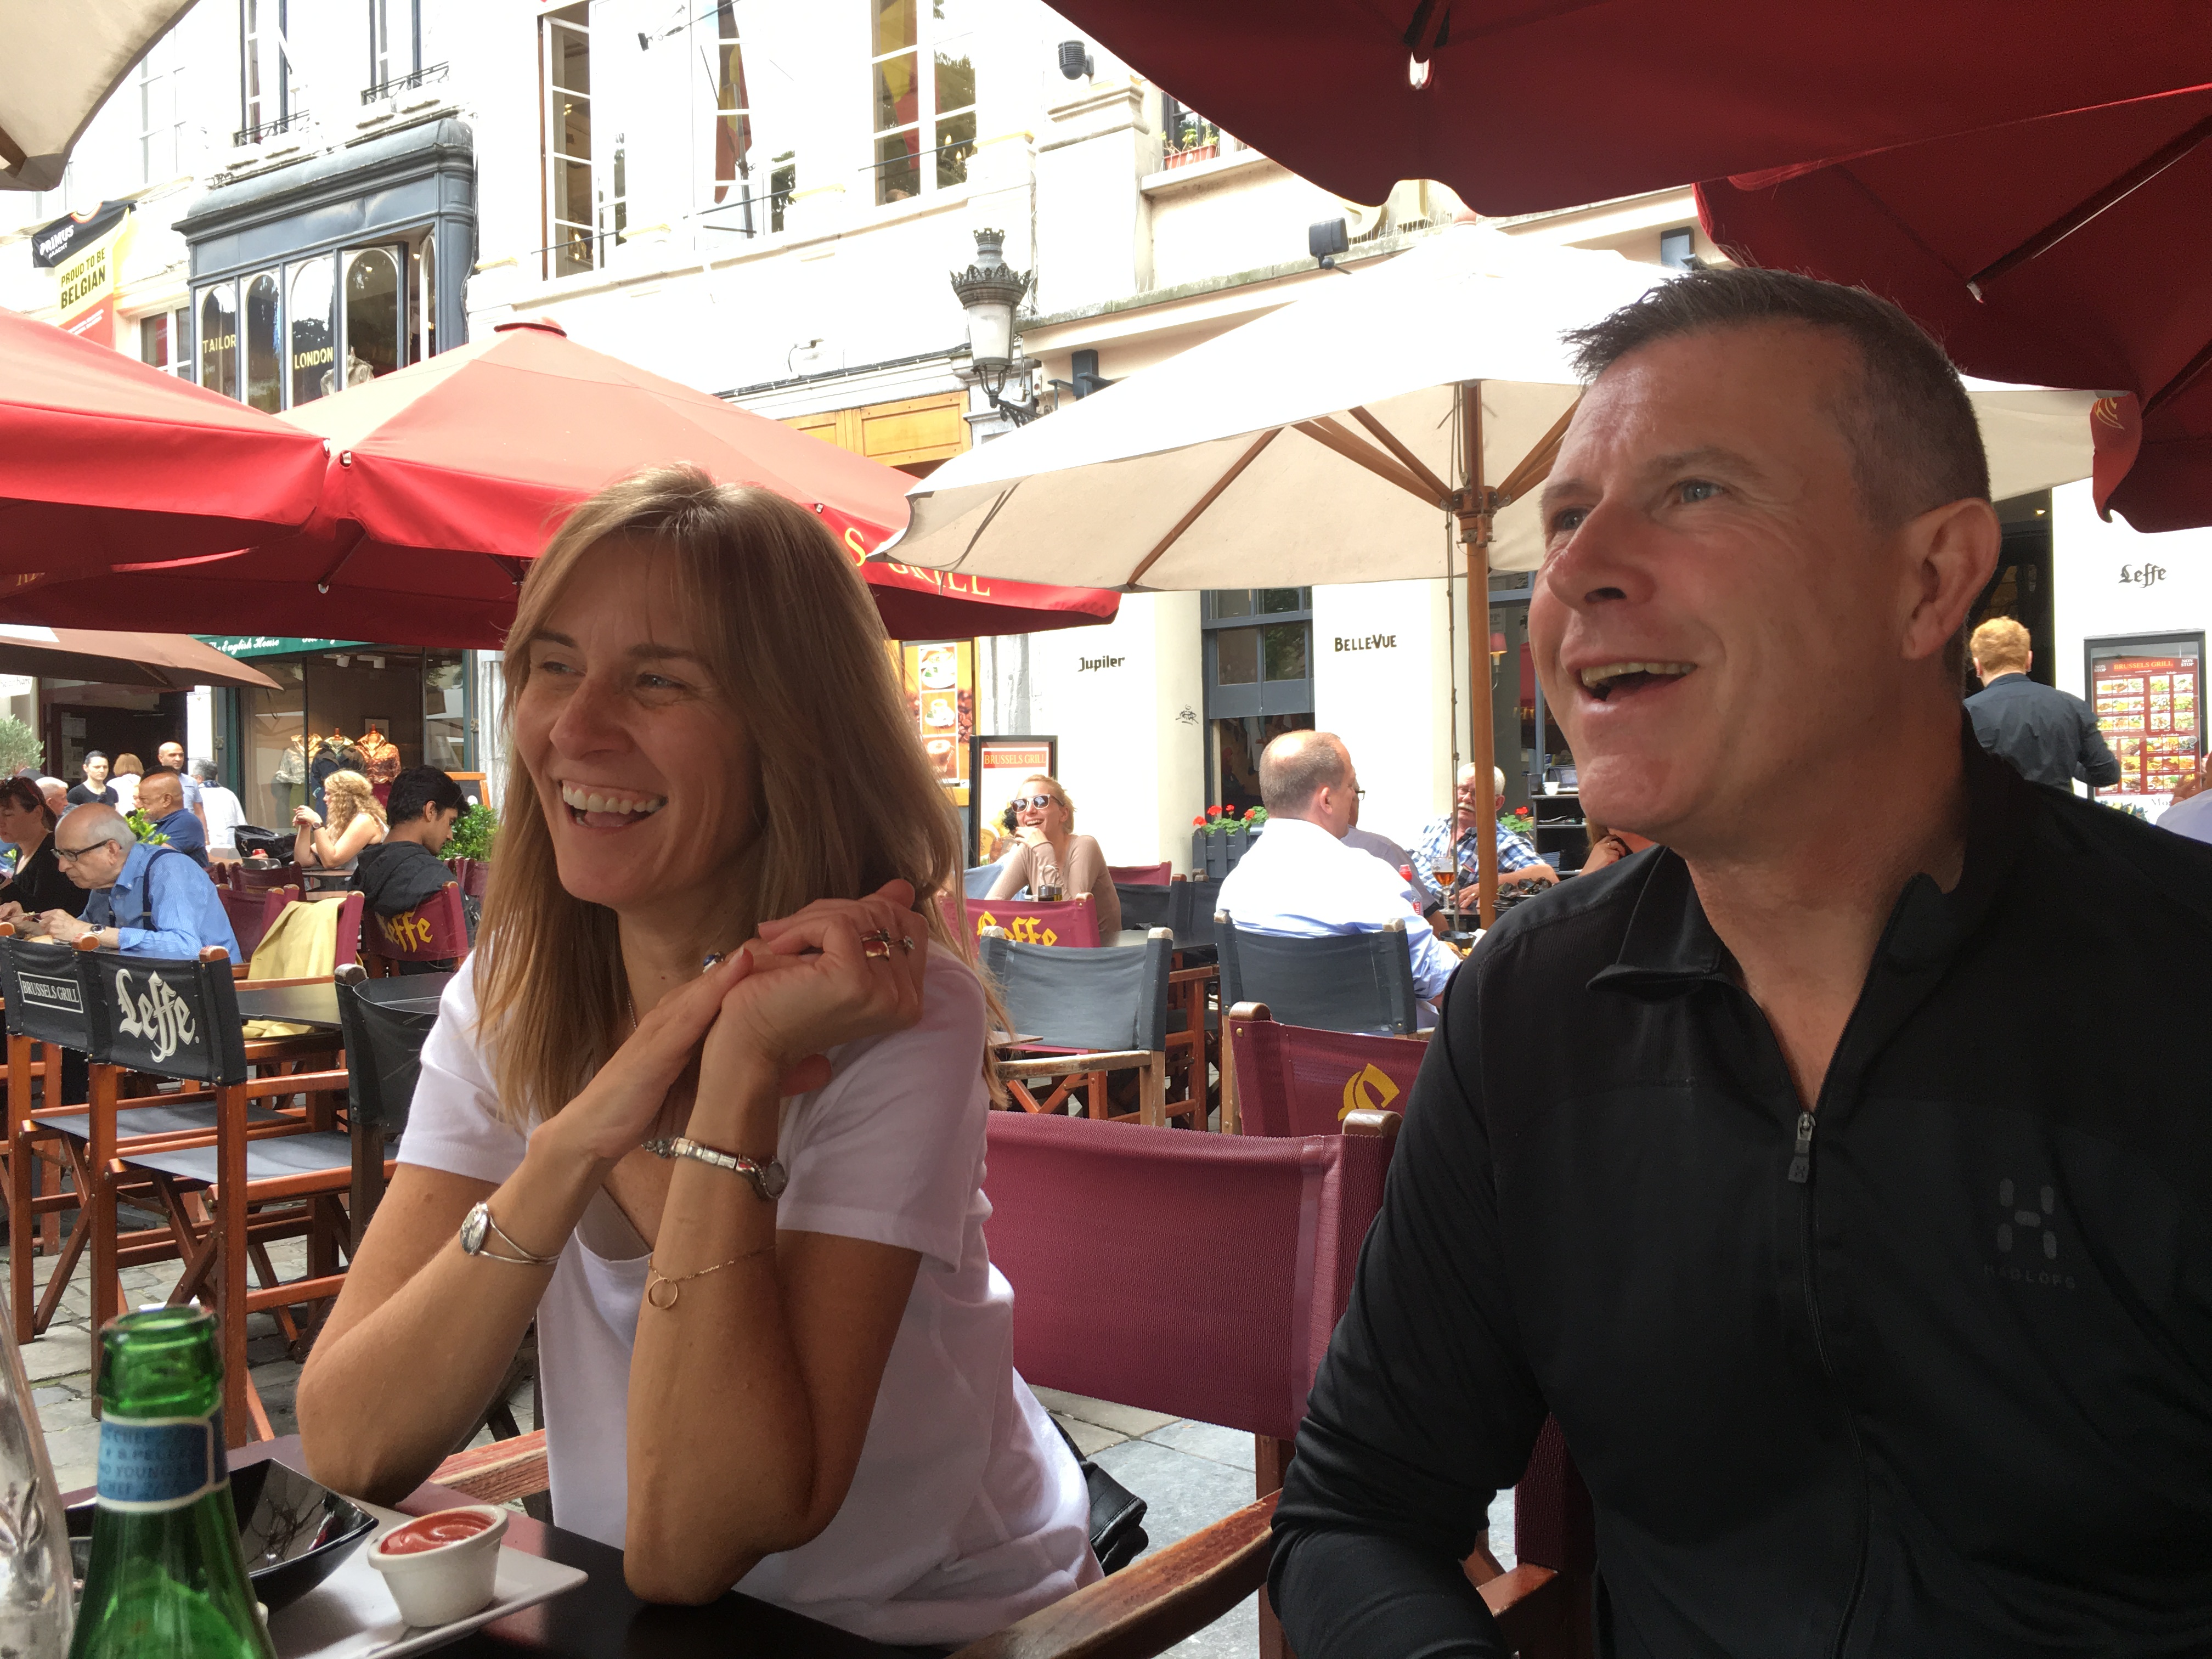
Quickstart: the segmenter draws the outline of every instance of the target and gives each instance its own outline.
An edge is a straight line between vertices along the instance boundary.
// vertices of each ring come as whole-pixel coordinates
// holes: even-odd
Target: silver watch
[[[779,1161],[772,1159],[764,1164],[748,1158],[727,1153],[682,1137],[652,1139],[642,1143],[643,1149],[663,1159],[686,1158],[744,1176],[763,1200],[775,1200],[787,1186],[787,1173]]]

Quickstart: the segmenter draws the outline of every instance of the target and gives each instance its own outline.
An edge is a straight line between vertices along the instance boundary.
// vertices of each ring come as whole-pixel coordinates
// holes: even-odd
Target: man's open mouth
[[[1695,664],[1646,660],[1629,660],[1593,666],[1581,671],[1580,678],[1591,695],[1602,702],[1619,694],[1630,694],[1647,687],[1674,683],[1694,671]]]

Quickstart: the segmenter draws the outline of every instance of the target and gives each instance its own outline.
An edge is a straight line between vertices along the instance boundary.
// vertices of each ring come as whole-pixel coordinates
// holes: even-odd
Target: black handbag
[[[1091,1544],[1103,1572],[1109,1575],[1134,1560],[1148,1546],[1150,1539],[1141,1525],[1149,1505],[1082,1453],[1056,1419],[1054,1424],[1084,1475],[1089,1496]]]

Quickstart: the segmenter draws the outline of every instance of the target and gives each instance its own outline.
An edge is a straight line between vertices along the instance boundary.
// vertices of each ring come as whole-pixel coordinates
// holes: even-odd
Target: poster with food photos
[[[2194,773],[2202,748],[2198,705],[2201,689],[2201,659],[2194,655],[2114,657],[2093,663],[2090,686],[2092,708],[2100,729],[2121,766],[2121,777],[2116,787],[2094,791],[2099,796],[2140,796],[2169,800],[2177,784]]]
[[[969,800],[969,742],[975,733],[975,695],[973,641],[894,641],[890,647],[896,653],[903,694],[933,772],[952,805],[965,807]]]

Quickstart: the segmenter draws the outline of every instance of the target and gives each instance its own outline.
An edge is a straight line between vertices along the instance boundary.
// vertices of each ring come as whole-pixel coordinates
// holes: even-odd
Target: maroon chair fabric
[[[1172,874],[1172,861],[1164,860],[1158,864],[1139,866],[1109,866],[1109,879],[1120,884],[1134,885],[1164,886],[1170,884]]]
[[[466,957],[470,948],[459,882],[448,882],[437,894],[413,909],[392,916],[365,915],[360,936],[363,955],[372,964],[406,962],[442,962]]]
[[[489,860],[461,857],[444,860],[453,871],[465,897],[483,898],[488,890],[490,866]]]
[[[1227,1021],[1240,1129],[1247,1136],[1299,1136],[1336,1133],[1345,1115],[1354,1109],[1402,1111],[1427,1049],[1425,1040],[1343,1033],[1283,1024],[1264,1018],[1239,1018],[1232,1013]]]
[[[1316,1366],[1349,1294],[1358,1249],[1381,1201],[1392,1142],[1385,1138],[1339,1135],[1247,1139],[1062,1117],[992,1113],[985,1190],[993,1207],[986,1231],[992,1259],[1013,1288],[1015,1365],[1028,1382],[1286,1440],[1294,1436]],[[1098,1249],[1100,1239],[1188,1239],[1202,1236],[1236,1240],[1233,1268],[1164,1277],[1153,1251]]]
[[[226,884],[217,887],[218,896],[239,945],[239,962],[249,962],[258,945],[284,906],[301,896],[296,886],[248,890]]]
[[[1097,947],[1102,943],[1095,903],[1090,895],[1049,903],[1011,900],[968,899],[947,893],[940,900],[954,933],[974,939],[988,927],[999,927],[1015,942],[1067,947]]]

